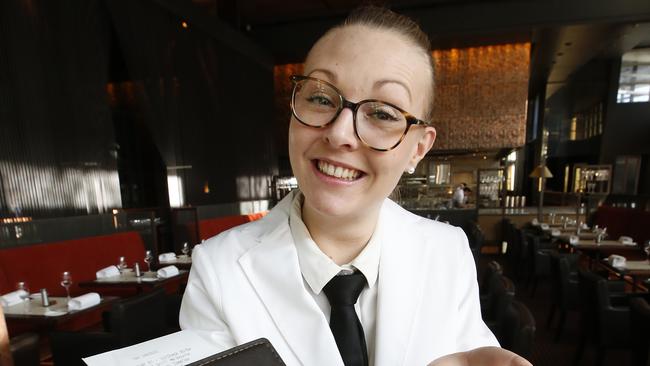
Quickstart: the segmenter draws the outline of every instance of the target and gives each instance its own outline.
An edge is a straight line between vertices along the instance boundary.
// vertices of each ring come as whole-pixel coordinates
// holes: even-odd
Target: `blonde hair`
[[[434,90],[434,80],[435,64],[432,55],[431,48],[431,44],[428,36],[413,19],[408,17],[394,12],[388,8],[371,5],[365,5],[352,10],[345,20],[341,23],[328,30],[323,37],[334,30],[350,26],[364,26],[377,29],[393,31],[404,37],[424,53],[429,64],[431,73],[430,94],[430,101],[425,112],[424,119],[430,121],[432,117],[432,113]]]

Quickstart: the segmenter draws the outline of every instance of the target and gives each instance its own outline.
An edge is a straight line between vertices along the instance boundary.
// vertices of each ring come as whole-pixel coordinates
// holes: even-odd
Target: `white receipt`
[[[89,366],[180,366],[197,361],[219,352],[208,340],[195,332],[188,330],[184,330],[178,332],[131,346],[82,359]]]

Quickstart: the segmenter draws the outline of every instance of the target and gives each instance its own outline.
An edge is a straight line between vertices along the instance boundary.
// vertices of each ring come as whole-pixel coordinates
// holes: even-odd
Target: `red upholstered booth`
[[[26,282],[31,292],[37,292],[42,288],[46,288],[51,296],[65,296],[65,291],[60,285],[61,276],[64,271],[69,271],[73,279],[73,285],[71,289],[71,297],[96,290],[82,289],[78,287],[78,282],[95,279],[97,270],[117,263],[120,256],[124,256],[130,267],[136,261],[143,265],[143,261],[145,249],[140,235],[136,232],[123,232],[108,235],[61,241],[4,249],[0,250],[0,293],[4,294],[15,290],[16,284],[21,281]],[[97,309],[58,325],[58,329],[76,330],[94,326],[102,321],[101,309]],[[35,331],[31,325],[20,323],[10,324],[10,332],[12,336],[27,331]],[[127,289],[117,289],[100,292],[104,295],[128,296],[135,294],[135,290]]]
[[[199,234],[201,240],[205,240],[233,227],[257,220],[266,215],[268,211],[267,211],[245,215],[227,216],[201,220],[199,222]]]
[[[613,239],[617,239],[621,236],[628,236],[633,238],[635,242],[642,245],[646,240],[650,240],[650,212],[639,210],[606,206],[602,206],[597,209],[594,218],[593,223],[601,227],[606,227],[609,237]]]
[[[14,290],[18,282],[23,281],[29,286],[31,292],[37,292],[42,288],[46,288],[51,296],[65,296],[65,291],[60,285],[61,276],[64,271],[69,271],[73,279],[73,284],[70,295],[74,296],[89,291],[80,289],[77,285],[80,281],[94,280],[96,271],[107,266],[117,263],[120,256],[124,256],[130,267],[137,261],[143,265],[143,261],[145,249],[140,235],[136,232],[131,231],[107,235],[39,244],[0,250],[0,293],[4,294]]]

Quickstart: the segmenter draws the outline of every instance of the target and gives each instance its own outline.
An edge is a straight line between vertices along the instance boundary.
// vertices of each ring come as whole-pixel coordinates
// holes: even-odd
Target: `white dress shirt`
[[[332,259],[322,252],[311,236],[302,219],[302,204],[305,197],[300,193],[293,198],[289,219],[290,230],[296,246],[299,264],[306,290],[307,290],[321,310],[329,323],[331,310],[328,299],[322,289],[334,276],[339,275],[351,274],[356,269],[363,273],[368,282],[362,291],[355,306],[356,313],[363,327],[368,354],[369,366],[374,364],[377,299],[377,288],[376,284],[378,277],[380,255],[381,251],[379,223],[368,243],[357,257],[349,263],[342,266],[337,265]]]

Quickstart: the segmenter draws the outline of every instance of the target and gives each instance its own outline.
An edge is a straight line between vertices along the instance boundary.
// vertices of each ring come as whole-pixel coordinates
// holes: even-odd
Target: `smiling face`
[[[319,215],[352,219],[376,213],[384,200],[394,188],[403,172],[417,163],[431,147],[435,138],[435,131],[432,127],[412,126],[402,142],[395,149],[385,152],[372,150],[359,141],[354,133],[353,114],[350,109],[343,109],[334,122],[320,129],[303,125],[292,116],[289,132],[289,155],[294,174],[305,197],[303,208]],[[326,81],[337,87],[344,97],[353,102],[369,99],[378,99],[395,105],[422,119],[430,102],[431,73],[427,57],[422,51],[396,32],[357,25],[336,28],[320,39],[312,49],[305,63],[305,75]]]

